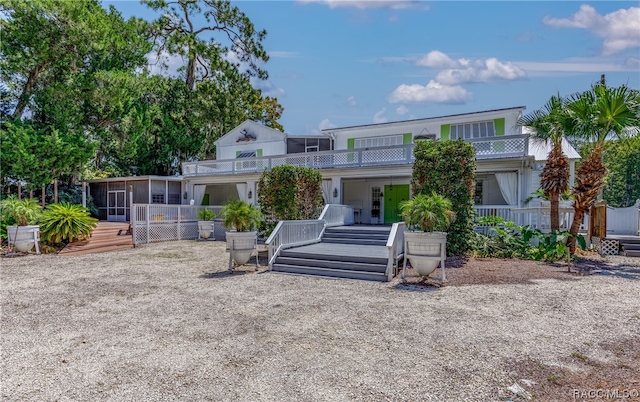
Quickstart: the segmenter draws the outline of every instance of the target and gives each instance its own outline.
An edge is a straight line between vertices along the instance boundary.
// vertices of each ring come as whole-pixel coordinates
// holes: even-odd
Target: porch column
[[[87,196],[86,192],[87,190],[87,184],[84,180],[82,183],[82,207],[85,208],[86,208],[86,204]]]

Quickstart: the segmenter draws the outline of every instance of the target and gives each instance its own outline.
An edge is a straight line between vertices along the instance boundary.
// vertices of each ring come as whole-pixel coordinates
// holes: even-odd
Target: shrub
[[[215,214],[212,210],[208,209],[202,209],[197,212],[198,219],[199,219],[203,221],[209,221],[215,219],[216,215]]]
[[[227,228],[234,228],[236,231],[241,232],[251,231],[256,229],[262,220],[262,213],[253,205],[240,200],[235,200],[228,203],[223,209],[220,214],[222,218],[222,224]]]
[[[98,219],[91,217],[88,211],[80,205],[62,202],[57,204],[52,204],[48,206],[43,213],[40,222],[40,230],[42,238],[47,242],[52,243],[70,242],[74,240],[86,239],[90,236],[93,230],[97,225]]]
[[[280,220],[297,220],[312,219],[318,216],[324,202],[322,195],[322,176],[320,172],[311,168],[281,165],[263,173],[258,184],[258,201],[265,216],[266,220],[261,226],[265,231],[266,237],[274,227],[276,222]]]
[[[414,160],[411,186],[413,194],[430,194],[434,192],[450,200],[452,204],[456,219],[448,229],[447,246],[448,253],[452,255],[461,255],[469,249],[469,239],[474,236],[473,227],[473,192],[475,184],[475,150],[472,145],[461,140],[455,141],[418,141],[414,148]]]

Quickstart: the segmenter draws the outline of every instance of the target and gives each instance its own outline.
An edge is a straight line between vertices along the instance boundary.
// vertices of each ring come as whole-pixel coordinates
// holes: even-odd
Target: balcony
[[[410,164],[413,162],[413,144],[379,148],[369,148],[338,150],[249,158],[245,158],[222,160],[211,160],[195,162],[183,162],[182,167],[182,176],[201,176],[252,173],[259,173],[277,166],[286,165],[309,167],[318,169]],[[469,140],[476,150],[476,158],[484,160],[500,158],[521,157],[527,155],[527,135],[519,135],[511,136]]]

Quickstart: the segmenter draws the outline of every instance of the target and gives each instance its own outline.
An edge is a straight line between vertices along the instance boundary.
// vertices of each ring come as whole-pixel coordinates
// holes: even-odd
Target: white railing
[[[528,135],[515,135],[513,136],[502,136],[486,138],[465,140],[474,146],[476,153],[476,159],[489,159],[494,158],[517,157],[525,156],[528,152]]]
[[[388,259],[386,273],[388,279],[390,282],[397,273],[399,257],[404,255],[404,234],[406,227],[405,222],[393,223],[386,245],[388,252]]]
[[[140,244],[161,241],[196,239],[198,238],[197,214],[199,210],[206,209],[212,210],[217,217],[224,206],[202,206],[180,205],[154,204],[133,204],[130,218],[132,229],[133,244]],[[214,226],[217,233],[224,232],[224,228],[219,224]]]
[[[265,243],[268,248],[269,268],[272,268],[273,263],[282,250],[293,247],[311,244],[320,242],[326,226],[326,221],[322,220],[289,220],[279,222]]]
[[[221,160],[212,160],[182,163],[182,176],[218,175],[240,173],[259,173],[281,165],[289,165],[316,168],[356,167],[369,166],[409,164],[413,163],[413,144],[383,147],[335,150],[251,158],[245,158]],[[527,152],[527,135],[516,135],[467,140],[475,147],[477,159],[483,159],[526,156]]]
[[[348,225],[354,224],[354,209],[351,205],[333,204],[326,204],[319,218],[317,219],[326,221],[328,227]]]

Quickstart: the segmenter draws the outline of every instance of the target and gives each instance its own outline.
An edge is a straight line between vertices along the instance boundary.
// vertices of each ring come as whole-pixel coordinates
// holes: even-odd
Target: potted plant
[[[442,257],[446,255],[446,231],[451,222],[455,219],[455,215],[452,211],[452,203],[447,199],[435,193],[430,195],[418,194],[411,199],[400,204],[401,213],[409,230],[405,232],[405,254],[414,269],[422,276],[428,276],[434,271]]]
[[[39,239],[39,226],[35,224],[41,213],[41,209],[36,200],[32,199],[19,200],[16,196],[13,195],[0,202],[0,209],[2,217],[1,221],[9,226],[6,227],[9,244],[13,246],[15,251],[24,252],[29,252],[35,245],[37,254],[40,246],[36,243]]]
[[[214,220],[216,216],[212,210],[208,209],[200,209],[197,214],[199,220],[198,225],[199,239],[209,239],[214,230]]]
[[[239,266],[247,263],[251,256],[256,251],[257,237],[257,229],[262,219],[262,213],[253,205],[240,200],[235,200],[228,203],[221,212],[222,222],[223,226],[233,230],[226,232],[227,241],[227,245],[231,253],[231,257]]]

